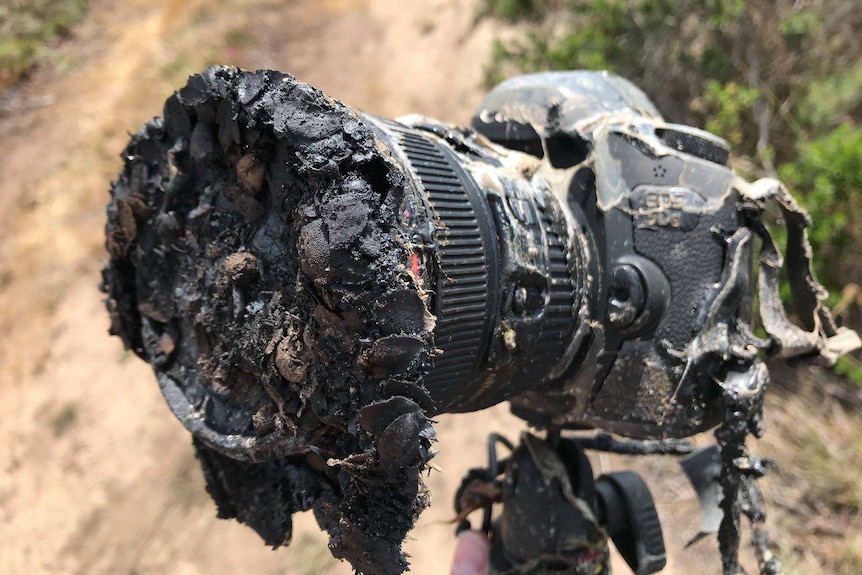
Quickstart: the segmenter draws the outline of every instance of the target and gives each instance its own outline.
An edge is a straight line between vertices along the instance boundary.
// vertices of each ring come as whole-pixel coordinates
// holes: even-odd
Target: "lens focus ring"
[[[486,357],[496,315],[499,257],[492,221],[486,204],[475,184],[458,163],[457,157],[447,148],[418,132],[401,126],[389,124],[389,128],[397,134],[402,149],[421,185],[436,228],[437,264],[435,313],[438,319],[434,345],[443,352],[435,359],[434,367],[426,378],[426,388],[432,390],[440,412],[454,406],[459,412],[475,408],[465,403],[475,394],[470,385],[482,360]]]

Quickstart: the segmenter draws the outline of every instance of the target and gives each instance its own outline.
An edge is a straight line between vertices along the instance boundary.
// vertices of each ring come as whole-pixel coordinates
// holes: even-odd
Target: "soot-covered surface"
[[[171,409],[193,434],[197,453],[221,517],[234,517],[254,528],[269,545],[286,545],[291,539],[291,513],[311,509],[330,535],[333,554],[348,560],[362,573],[398,574],[408,567],[400,544],[429,499],[420,476],[432,454],[433,430],[422,409],[431,406],[421,381],[431,362],[433,322],[420,280],[404,264],[411,254],[397,216],[405,190],[405,178],[370,131],[351,110],[291,76],[271,71],[248,72],[215,66],[194,77],[165,103],[164,116],[147,123],[136,133],[123,154],[125,166],[111,190],[106,237],[111,259],[103,272],[113,333],[152,366]]]

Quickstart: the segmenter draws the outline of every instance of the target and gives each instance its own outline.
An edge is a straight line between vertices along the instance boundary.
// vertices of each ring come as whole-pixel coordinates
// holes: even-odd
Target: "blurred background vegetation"
[[[51,48],[68,34],[72,26],[86,14],[88,4],[87,0],[4,0],[0,5],[0,90],[14,83],[34,68],[37,63],[52,60],[55,54]]]
[[[862,43],[862,8],[857,0],[680,0],[484,0],[479,15],[524,24],[525,33],[507,41],[497,40],[485,80],[489,86],[518,73],[558,69],[607,69],[629,79],[642,88],[668,120],[704,128],[729,140],[733,150],[732,166],[745,177],[778,176],[807,209],[816,225],[810,230],[818,276],[832,294],[832,303],[847,325],[862,328],[862,256]],[[862,362],[853,357],[842,360],[837,370],[862,385]]]

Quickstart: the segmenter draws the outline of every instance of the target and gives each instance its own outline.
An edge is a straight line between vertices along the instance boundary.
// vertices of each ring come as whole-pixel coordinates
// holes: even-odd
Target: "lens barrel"
[[[405,217],[433,294],[432,311],[437,319],[434,340],[438,352],[423,382],[440,412],[464,412],[478,410],[503,401],[527,389],[540,389],[548,380],[547,376],[561,360],[577,326],[578,289],[583,257],[572,240],[569,223],[544,180],[531,178],[510,167],[507,153],[470,144],[471,133],[457,133],[439,125],[417,122],[414,127],[378,118],[364,118],[401,162],[412,183],[412,204],[405,207]]]

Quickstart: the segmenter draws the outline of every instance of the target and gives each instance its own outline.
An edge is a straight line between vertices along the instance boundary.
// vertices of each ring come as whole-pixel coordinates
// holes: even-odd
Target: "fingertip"
[[[452,566],[451,575],[487,575],[489,571],[489,561],[490,543],[486,536],[476,531],[464,531],[458,537]]]

